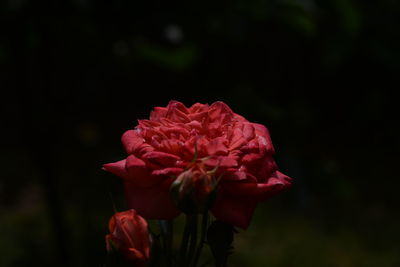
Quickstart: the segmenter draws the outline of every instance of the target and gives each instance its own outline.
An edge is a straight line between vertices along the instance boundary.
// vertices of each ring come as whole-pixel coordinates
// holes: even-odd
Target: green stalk
[[[166,262],[166,266],[168,267],[172,267],[172,252],[173,232],[173,220],[158,220],[161,231],[163,243],[164,254]]]
[[[173,237],[173,221],[171,220],[172,221],[167,221],[168,237],[166,241],[167,253],[167,267],[172,267],[173,255],[172,255]]]
[[[199,245],[196,251],[196,253],[193,260],[193,267],[196,267],[202,251],[203,246],[206,240],[206,236],[207,232],[209,216],[208,210],[207,210],[203,213],[202,220],[201,229],[201,233]]]
[[[179,266],[182,267],[187,267],[185,266],[187,258],[188,245],[190,237],[191,231],[191,224],[190,215],[186,215],[185,222],[184,230],[181,243],[179,254]]]
[[[190,239],[188,256],[187,265],[190,266],[194,259],[195,252],[196,250],[198,225],[198,218],[197,214],[195,215],[190,215],[191,217],[191,234]]]

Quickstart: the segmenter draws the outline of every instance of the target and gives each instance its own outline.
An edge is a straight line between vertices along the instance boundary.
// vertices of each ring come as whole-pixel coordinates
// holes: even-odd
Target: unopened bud
[[[177,206],[181,210],[186,213],[201,213],[206,210],[210,208],[212,200],[212,193],[214,189],[213,184],[213,178],[208,174],[199,170],[193,168],[188,170],[181,173],[172,184],[170,190],[171,195]]]

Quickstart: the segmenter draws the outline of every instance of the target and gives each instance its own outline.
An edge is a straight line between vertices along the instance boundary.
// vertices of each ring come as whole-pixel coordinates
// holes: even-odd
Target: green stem
[[[201,233],[199,245],[196,251],[196,252],[193,263],[193,267],[196,267],[202,251],[203,246],[206,240],[206,236],[208,225],[209,217],[208,210],[207,210],[203,213],[202,220],[201,229]]]
[[[191,217],[191,234],[190,239],[188,256],[187,265],[190,266],[191,266],[192,261],[193,262],[196,249],[197,240],[198,216],[196,215],[190,215]]]
[[[167,255],[167,267],[172,267],[173,263],[172,265],[173,258],[172,260],[173,255],[172,255],[173,237],[173,221],[168,221],[167,223],[168,235],[169,233],[167,240],[166,239]]]
[[[181,243],[179,254],[179,266],[181,267],[185,267],[187,255],[188,245],[189,240],[191,231],[190,219],[190,215],[186,215],[185,222],[184,230]]]
[[[168,267],[172,267],[172,252],[173,232],[173,220],[160,220],[158,221],[160,226],[161,232],[163,239],[163,247],[164,249],[166,266]]]

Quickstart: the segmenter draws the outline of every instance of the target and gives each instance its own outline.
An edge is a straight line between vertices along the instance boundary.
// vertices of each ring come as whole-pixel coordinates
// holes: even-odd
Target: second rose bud
[[[207,170],[204,160],[197,161],[199,162],[192,163],[188,169],[180,174],[171,185],[170,192],[172,198],[178,208],[187,214],[191,214],[202,213],[211,207],[215,198],[215,191],[217,183],[217,179],[215,176],[216,170]]]

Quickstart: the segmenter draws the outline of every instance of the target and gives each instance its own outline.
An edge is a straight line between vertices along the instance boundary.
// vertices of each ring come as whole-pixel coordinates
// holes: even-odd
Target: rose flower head
[[[146,220],[137,214],[135,210],[131,209],[126,211],[117,213],[112,216],[109,222],[109,229],[110,233],[106,237],[106,242],[107,250],[110,251],[116,250],[122,253],[129,260],[136,263],[137,266],[145,266],[149,260],[150,254],[150,237]]]
[[[144,217],[148,219],[171,219],[177,216],[181,212],[170,195],[171,184],[177,179],[186,180],[181,176],[189,177],[184,172],[190,171],[192,176],[197,178],[188,181],[190,186],[199,190],[207,190],[207,186],[198,186],[199,181],[206,183],[208,178],[201,175],[215,168],[214,178],[218,177],[215,200],[210,209],[214,216],[221,221],[230,224],[243,228],[247,228],[250,222],[257,203],[291,186],[291,178],[279,172],[276,164],[273,158],[274,150],[267,128],[260,124],[250,122],[241,116],[235,113],[223,102],[216,102],[210,105],[197,103],[189,107],[177,101],[171,101],[167,107],[155,107],[148,120],[139,120],[137,125],[134,129],[126,131],[122,137],[122,142],[128,155],[126,159],[114,163],[104,164],[104,169],[122,178],[128,205]],[[201,168],[193,166],[193,159],[202,164]]]

